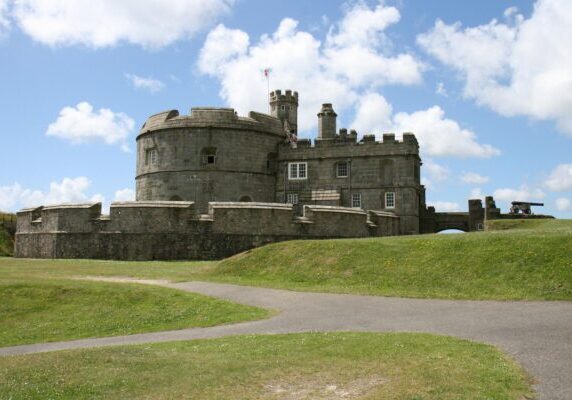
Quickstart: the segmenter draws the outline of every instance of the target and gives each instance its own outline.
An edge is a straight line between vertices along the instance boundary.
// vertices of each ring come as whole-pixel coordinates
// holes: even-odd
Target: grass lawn
[[[521,300],[572,300],[572,220],[527,220],[523,221],[494,221],[489,227],[490,231],[455,235],[426,235],[357,239],[293,241],[272,244],[217,262],[133,262],[82,260],[37,260],[0,258],[0,277],[37,278],[65,277],[83,275],[112,275],[170,279],[176,281],[203,280],[299,290],[424,298]],[[506,230],[512,224],[518,228]]]
[[[171,289],[133,284],[123,284],[77,281],[28,279],[24,280],[0,279],[0,347],[22,344],[118,335],[194,327],[202,327],[248,320],[260,319],[269,316],[270,312],[259,308],[240,305],[225,301]]]
[[[491,346],[448,337],[420,334],[326,333],[257,336],[253,335],[216,339],[68,351],[0,358],[0,399],[150,399],[350,399],[455,400],[470,399],[521,400],[532,395],[530,380],[515,363]]]

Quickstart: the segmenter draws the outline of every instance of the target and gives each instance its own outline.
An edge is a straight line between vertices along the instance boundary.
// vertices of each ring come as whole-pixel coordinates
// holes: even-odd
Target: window
[[[294,204],[292,205],[298,204],[299,200],[298,195],[297,193],[288,193],[287,196],[287,203],[290,204]]]
[[[389,192],[385,193],[385,208],[395,208],[395,193],[393,192]]]
[[[281,105],[281,110],[284,111],[286,110],[286,106],[285,105]]]
[[[357,208],[361,208],[362,206],[362,202],[361,193],[353,193],[352,196],[352,207]]]
[[[336,176],[339,178],[343,178],[348,177],[349,171],[349,166],[348,162],[341,162],[337,164],[336,171]]]
[[[158,153],[157,149],[148,149],[146,152],[145,165],[157,165],[158,163]]]
[[[216,155],[217,149],[214,147],[206,147],[208,148],[203,148],[201,151],[201,161],[203,165],[212,165],[216,164]]]
[[[305,162],[295,162],[293,163],[289,163],[288,174],[289,179],[292,180],[296,180],[307,179],[307,163]]]

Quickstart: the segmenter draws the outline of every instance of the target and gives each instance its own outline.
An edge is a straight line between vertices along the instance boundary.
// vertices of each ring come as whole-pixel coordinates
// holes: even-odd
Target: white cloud
[[[428,205],[433,206],[434,206],[436,211],[439,212],[456,212],[460,211],[460,207],[458,203],[452,202],[446,202],[438,201],[436,202],[432,202]]]
[[[147,90],[152,93],[158,92],[164,89],[165,85],[162,81],[148,77],[143,77],[133,74],[125,74],[125,76],[133,85],[136,88]]]
[[[118,190],[115,192],[115,196],[114,201],[134,201],[135,199],[135,193],[133,189],[127,188],[123,188],[125,189]]]
[[[430,159],[427,159],[423,164],[423,171],[427,173],[429,177],[429,182],[442,182],[448,179],[451,173],[449,169],[437,163]]]
[[[560,164],[552,171],[550,175],[547,179],[545,183],[545,187],[549,190],[559,192],[572,190],[572,164]]]
[[[476,140],[476,134],[470,130],[462,128],[456,121],[446,118],[444,110],[438,106],[434,106],[425,110],[417,111],[410,114],[403,112],[399,113],[394,116],[394,126],[397,131],[402,132],[412,132],[416,135],[423,153],[433,156],[481,157],[487,158],[488,157],[499,155],[501,151],[488,144],[479,144]]]
[[[23,188],[19,183],[15,183],[9,186],[0,186],[0,210],[15,211],[21,208],[43,205],[49,205],[67,203],[98,202],[104,202],[104,197],[100,194],[88,195],[86,192],[91,185],[91,181],[85,177],[78,177],[74,178],[65,178],[60,182],[51,182],[49,191],[45,192],[38,190]]]
[[[97,140],[102,140],[108,144],[120,144],[124,151],[128,151],[127,138],[133,129],[135,124],[133,120],[124,113],[115,113],[108,109],[103,108],[95,112],[92,106],[86,102],[81,102],[75,107],[64,107],[60,112],[56,121],[49,125],[46,134],[69,140],[74,143],[82,143]]]
[[[448,93],[443,82],[439,82],[436,87],[436,93],[444,97],[448,97]]]
[[[483,193],[481,188],[474,188],[471,190],[470,197],[472,199],[482,199],[484,202],[485,194]]]
[[[10,22],[8,18],[8,1],[10,0],[0,0],[0,39],[4,35],[9,31],[11,26]]]
[[[489,145],[482,145],[477,142],[475,133],[469,130],[461,128],[456,121],[446,118],[443,110],[437,106],[410,114],[406,113],[398,113],[392,116],[392,107],[383,96],[377,93],[368,92],[358,98],[355,118],[351,126],[361,133],[374,133],[379,135],[385,131],[410,132],[414,133],[420,144],[422,153],[432,156],[483,157],[488,157],[500,154],[499,150]]]
[[[471,184],[484,184],[489,182],[489,177],[483,176],[479,174],[472,172],[466,172],[468,173],[464,173],[461,177],[461,179],[464,183]]]
[[[493,196],[495,200],[508,201],[520,201],[537,200],[541,199],[545,197],[545,193],[541,189],[537,189],[531,188],[526,185],[521,185],[518,189],[508,188],[502,188],[495,190]]]
[[[559,211],[572,211],[572,202],[570,199],[566,198],[557,198],[555,202],[556,209]]]
[[[450,25],[438,20],[431,31],[418,36],[418,43],[427,51],[445,65],[457,71],[465,82],[464,95],[504,116],[522,115],[539,120],[553,120],[562,131],[572,136],[572,57],[569,41],[572,36],[572,2],[565,0],[537,0],[531,18],[526,19],[513,8],[506,10],[504,23],[494,20],[485,25],[463,28],[459,22]]]
[[[298,22],[289,18],[283,19],[275,32],[271,35],[265,34],[255,43],[251,43],[248,34],[240,30],[229,29],[220,24],[210,32],[201,51],[197,65],[199,72],[217,78],[221,85],[220,96],[231,106],[243,114],[251,110],[267,112],[266,82],[261,72],[265,67],[273,68],[270,78],[271,88],[301,90],[299,114],[299,131],[307,131],[317,125],[316,114],[325,100],[334,103],[336,111],[341,112],[354,106],[357,100],[382,85],[391,84],[413,85],[420,82],[423,66],[411,55],[404,53],[394,55],[389,50],[390,43],[383,30],[400,19],[397,9],[379,4],[371,8],[359,1],[347,9],[341,21],[330,26],[326,40],[322,42],[310,33],[298,30]]]
[[[84,45],[97,48],[113,46],[122,41],[151,48],[159,48],[170,44],[177,40],[192,37],[229,12],[235,0],[124,0],[120,1],[112,0],[20,0],[14,3],[14,19],[24,32],[38,42],[52,46],[61,45]]]
[[[357,129],[361,134],[371,133],[375,133],[379,135],[385,129],[393,129],[392,112],[392,106],[388,103],[384,97],[377,93],[366,93],[357,100],[356,113],[355,118],[350,127]]]

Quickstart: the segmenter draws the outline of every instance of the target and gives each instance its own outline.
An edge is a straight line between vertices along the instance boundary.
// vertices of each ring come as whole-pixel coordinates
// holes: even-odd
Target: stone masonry
[[[298,92],[276,90],[270,94],[270,115],[253,112],[243,118],[230,108],[192,108],[190,115],[181,115],[175,109],[153,115],[145,122],[137,138],[136,202],[112,203],[110,215],[101,215],[101,204],[65,205],[27,209],[19,212],[15,254],[19,257],[128,259],[216,259],[271,242],[295,239],[360,237],[426,233],[452,228],[468,231],[482,229],[484,213],[480,200],[471,200],[468,213],[437,213],[425,204],[425,187],[420,183],[421,165],[418,143],[413,133],[404,133],[399,141],[393,133],[383,134],[383,141],[376,141],[375,135],[363,135],[359,141],[357,131],[337,128],[333,105],[326,102],[318,113],[318,135],[314,142],[308,139],[297,139]]]

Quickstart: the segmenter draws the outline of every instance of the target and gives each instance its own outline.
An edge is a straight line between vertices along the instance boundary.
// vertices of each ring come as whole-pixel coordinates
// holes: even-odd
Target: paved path
[[[279,310],[279,314],[269,319],[207,328],[198,328],[123,336],[0,348],[0,356],[99,346],[131,344],[218,337],[239,334],[320,331],[396,331],[425,332],[455,336],[497,345],[520,362],[537,380],[536,389],[541,400],[572,400],[572,302],[510,302],[429,300],[299,292],[201,282],[173,283],[155,282],[164,286],[227,299],[235,302]]]

